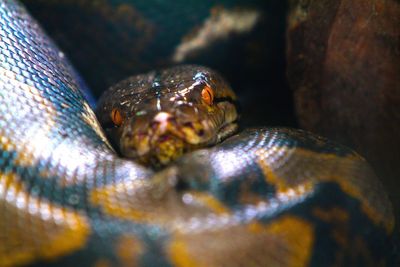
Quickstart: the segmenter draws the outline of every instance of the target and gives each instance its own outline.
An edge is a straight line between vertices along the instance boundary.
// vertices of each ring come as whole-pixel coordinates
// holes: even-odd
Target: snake
[[[233,92],[218,75],[206,68],[195,66],[182,66],[163,71],[155,71],[122,81],[105,93],[95,113],[82,93],[88,88],[66,57],[19,2],[12,0],[1,0],[0,6],[0,266],[169,266],[283,266],[393,266],[393,240],[395,225],[392,207],[380,181],[366,161],[353,150],[300,129],[257,127],[236,132],[238,115]],[[119,91],[118,102],[109,93]],[[128,97],[134,100],[131,104],[123,104]],[[147,167],[149,163],[160,164],[157,168]]]

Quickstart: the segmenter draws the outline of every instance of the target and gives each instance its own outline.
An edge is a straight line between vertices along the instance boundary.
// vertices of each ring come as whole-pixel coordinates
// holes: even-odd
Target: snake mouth
[[[236,128],[236,122],[237,116],[235,107],[228,104],[223,104],[211,112],[199,108],[191,107],[191,113],[186,106],[183,114],[181,107],[169,112],[162,111],[152,115],[148,114],[128,120],[124,126],[120,142],[120,149],[122,154],[127,157],[135,159],[145,165],[158,166],[164,166],[180,157],[185,153],[195,149],[215,144],[233,132]],[[194,112],[197,116],[188,116]]]
[[[174,160],[180,157],[184,152],[188,150],[188,144],[184,142],[184,140],[172,134],[167,135],[163,135],[157,138],[150,149],[151,152],[140,156],[140,160],[142,163],[156,165],[159,163],[162,165],[165,165]]]
[[[165,165],[181,156],[185,153],[199,147],[205,146],[210,142],[210,138],[206,136],[207,129],[207,124],[196,122],[186,123],[183,125],[178,125],[175,118],[167,115],[169,121],[157,121],[157,119],[153,120],[145,129],[140,130],[136,128],[135,122],[132,122],[133,127],[126,127],[122,135],[120,147],[123,155],[127,157],[136,159],[143,164],[155,166],[160,165]]]

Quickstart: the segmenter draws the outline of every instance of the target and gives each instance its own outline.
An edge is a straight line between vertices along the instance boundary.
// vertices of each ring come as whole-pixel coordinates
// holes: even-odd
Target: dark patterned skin
[[[0,1],[0,266],[233,266],[391,266],[392,240],[394,222],[391,206],[378,180],[366,162],[351,150],[303,131],[280,128],[266,128],[248,129],[211,148],[200,150],[187,154],[165,169],[156,173],[132,161],[119,158],[109,144],[93,112],[80,91],[84,86],[63,55],[19,3],[12,1]]]

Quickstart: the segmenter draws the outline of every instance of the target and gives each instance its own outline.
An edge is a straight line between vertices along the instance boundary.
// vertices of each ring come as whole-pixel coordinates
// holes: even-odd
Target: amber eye
[[[206,85],[202,90],[201,95],[203,100],[206,104],[211,105],[213,104],[214,94],[213,96],[213,91],[210,87]]]
[[[118,126],[120,126],[123,122],[123,118],[120,112],[117,108],[113,108],[115,109],[112,109],[111,114],[111,118],[114,124]]]

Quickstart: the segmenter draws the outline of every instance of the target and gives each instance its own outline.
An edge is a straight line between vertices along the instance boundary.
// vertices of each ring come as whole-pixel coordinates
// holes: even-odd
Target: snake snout
[[[125,123],[120,141],[120,147],[122,155],[132,158],[136,158],[145,163],[154,162],[158,162],[164,165],[179,157],[185,152],[189,151],[196,146],[203,142],[206,138],[206,127],[208,126],[196,117],[189,115],[198,112],[194,107],[190,112],[188,108],[184,108],[185,112],[180,108],[176,108],[170,112],[162,111],[134,117],[129,120]]]

